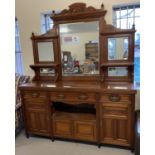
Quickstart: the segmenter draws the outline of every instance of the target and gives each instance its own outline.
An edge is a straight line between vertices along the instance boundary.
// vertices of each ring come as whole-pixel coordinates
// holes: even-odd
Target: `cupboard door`
[[[26,123],[28,132],[41,135],[50,135],[50,123],[48,113],[46,110],[38,109],[27,109],[26,112]]]
[[[93,121],[91,122],[75,121],[74,124],[74,135],[76,139],[92,141],[96,141],[96,124],[95,120],[93,123]]]
[[[131,120],[130,116],[131,114],[130,105],[128,104],[103,104],[101,110],[102,108],[101,115],[101,141],[104,143],[109,144],[113,144],[125,146],[131,146]]]
[[[54,136],[61,137],[69,138],[73,138],[73,125],[72,121],[68,120],[61,120],[53,119],[53,128]]]
[[[120,145],[129,146],[130,146],[130,127],[127,119],[111,118],[103,118],[102,121],[102,131],[101,129],[102,141],[103,143]]]

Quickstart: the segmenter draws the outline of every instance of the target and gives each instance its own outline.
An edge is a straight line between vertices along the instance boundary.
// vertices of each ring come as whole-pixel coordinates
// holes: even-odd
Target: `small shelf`
[[[81,113],[73,113],[63,112],[57,111],[53,114],[53,118],[55,119],[59,119],[63,120],[64,119],[71,120],[75,120],[90,121],[88,120],[92,121],[96,121],[96,115],[95,114]]]
[[[54,68],[58,66],[60,64],[56,63],[52,63],[48,64],[38,64],[30,65],[30,66],[32,69],[37,68]]]
[[[68,113],[73,113],[80,114],[82,113],[87,114],[91,114],[96,115],[96,111],[95,106],[94,104],[80,103],[82,104],[69,104],[61,102],[53,102],[53,106],[55,110],[56,111]]]
[[[101,67],[119,67],[130,66],[134,66],[134,63],[132,62],[108,62],[101,64]]]

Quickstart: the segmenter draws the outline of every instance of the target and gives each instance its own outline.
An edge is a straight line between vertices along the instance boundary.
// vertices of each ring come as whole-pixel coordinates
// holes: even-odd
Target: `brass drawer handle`
[[[32,93],[32,97],[37,97],[38,95],[38,93]]]
[[[77,97],[81,100],[85,100],[89,97],[85,95],[81,95]]]
[[[119,102],[121,98],[120,97],[119,95],[110,95],[109,98],[110,101],[115,102]]]
[[[65,97],[65,95],[63,94],[59,94],[58,97],[60,99],[64,99]]]

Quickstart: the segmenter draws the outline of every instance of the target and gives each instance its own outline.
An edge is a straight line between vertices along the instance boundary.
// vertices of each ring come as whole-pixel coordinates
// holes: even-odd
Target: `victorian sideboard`
[[[99,146],[103,144],[121,146],[134,150],[134,120],[135,98],[136,91],[133,84],[134,68],[134,38],[135,28],[122,30],[115,27],[105,22],[104,18],[106,11],[102,3],[100,10],[91,6],[87,7],[85,3],[74,3],[57,15],[53,10],[51,17],[54,22],[54,27],[46,33],[42,35],[36,35],[32,32],[32,42],[34,58],[34,64],[29,66],[34,70],[35,74],[32,82],[20,86],[22,98],[25,127],[27,138],[30,135],[37,135],[49,137],[53,140],[58,139],[62,139],[78,141],[97,144]]]

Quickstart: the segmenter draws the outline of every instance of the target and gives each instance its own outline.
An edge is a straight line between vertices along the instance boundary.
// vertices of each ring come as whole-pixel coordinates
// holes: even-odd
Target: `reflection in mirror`
[[[40,76],[55,76],[55,70],[51,68],[40,68]]]
[[[109,67],[108,70],[108,76],[128,76],[128,72],[127,67]]]
[[[53,62],[54,60],[54,55],[53,46],[53,42],[38,42],[38,52],[39,62],[42,61],[48,61]]]
[[[127,60],[128,58],[128,38],[126,37],[120,37],[118,38],[108,38],[108,60]]]
[[[74,23],[64,24],[60,24],[60,28],[61,46],[62,67],[62,71],[64,76],[70,75],[74,75],[74,76],[78,75],[82,75],[99,74],[99,26],[98,22],[94,21],[96,22],[84,22]]]

